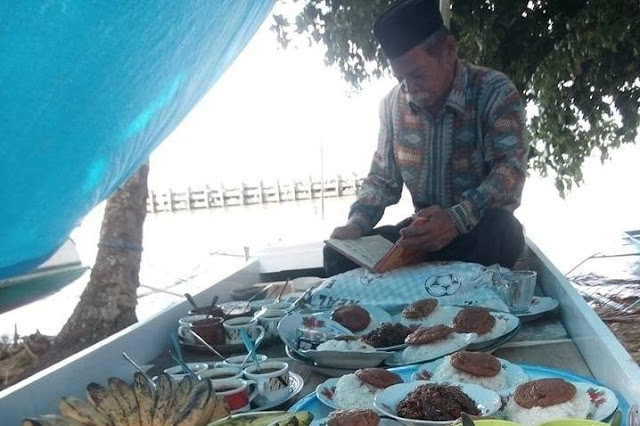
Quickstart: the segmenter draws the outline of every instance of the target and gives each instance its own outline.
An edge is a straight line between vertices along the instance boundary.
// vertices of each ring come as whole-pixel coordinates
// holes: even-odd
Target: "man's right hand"
[[[362,236],[362,231],[360,227],[353,223],[347,225],[335,228],[330,237],[336,239],[353,239],[358,238]]]

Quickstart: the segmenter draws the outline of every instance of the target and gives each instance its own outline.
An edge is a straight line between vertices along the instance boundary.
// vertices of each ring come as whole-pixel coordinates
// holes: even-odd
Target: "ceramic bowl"
[[[183,372],[182,366],[178,365],[165,369],[164,372],[168,374],[173,380],[180,380],[189,374]],[[187,363],[188,367],[193,371],[193,373],[197,375],[203,372],[209,368],[208,364],[204,363]]]
[[[580,419],[559,419],[540,424],[539,426],[609,426],[609,424],[596,421],[592,420]]]

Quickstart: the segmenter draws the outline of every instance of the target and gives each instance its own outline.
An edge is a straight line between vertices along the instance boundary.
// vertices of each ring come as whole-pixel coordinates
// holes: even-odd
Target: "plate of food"
[[[320,384],[316,389],[316,395],[320,402],[333,409],[374,409],[373,401],[377,395],[390,386],[398,384],[403,382],[402,378],[397,374],[387,370],[379,368],[367,368],[365,369],[360,369],[353,373],[345,375],[339,378],[331,378]]]
[[[476,384],[499,393],[512,391],[519,385],[530,379],[522,367],[487,353],[477,352],[467,352],[463,351],[422,365],[412,376],[412,380],[425,380],[439,382],[451,382]]]
[[[314,350],[303,351],[303,354],[314,361],[316,365],[339,368],[358,368],[375,367],[380,365],[394,353],[392,352],[380,351],[366,343],[360,337],[347,335],[348,336],[338,336],[321,344]]]
[[[599,421],[605,420],[614,413],[618,406],[618,400],[614,392],[605,387],[586,382],[582,382],[551,377],[529,381],[521,384],[505,397],[506,403],[502,411],[503,416],[508,420],[525,425],[543,423],[554,419],[563,418],[589,419]]]
[[[418,328],[406,338],[407,347],[401,352],[395,352],[391,357],[386,360],[387,365],[394,366],[405,365],[424,362],[431,361],[456,352],[463,350],[471,345],[476,340],[477,336],[475,333],[458,333],[452,328],[443,324],[427,327],[422,326]]]
[[[454,423],[459,419],[462,412],[478,417],[487,417],[497,412],[501,407],[502,403],[500,395],[479,385],[452,383],[438,383],[426,381],[413,381],[415,382],[397,384],[386,388],[374,398],[374,408],[381,414],[392,418],[407,426],[415,426],[446,425]],[[424,401],[430,401],[426,405]]]

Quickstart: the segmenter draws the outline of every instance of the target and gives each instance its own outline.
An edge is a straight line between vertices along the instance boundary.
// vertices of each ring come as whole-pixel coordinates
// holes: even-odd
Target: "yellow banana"
[[[96,383],[90,383],[87,387],[87,399],[93,406],[108,417],[115,426],[128,426],[128,422],[124,411],[115,397],[108,389]]]
[[[124,411],[129,426],[140,426],[140,416],[137,402],[134,391],[130,388],[126,382],[118,378],[113,377],[108,380],[110,390]]]
[[[95,426],[113,426],[113,424],[108,417],[87,402],[78,398],[71,396],[63,396],[58,405],[61,414],[79,421],[80,423]]]
[[[82,426],[86,425],[74,419],[66,416],[54,414],[50,414],[48,415],[44,415],[34,418],[28,418],[23,420],[22,425],[25,426]]]
[[[159,375],[156,384],[156,401],[152,426],[167,426],[171,424],[172,414],[171,416],[172,398],[173,395],[172,388],[174,384],[170,376],[165,373]]]
[[[155,402],[155,395],[154,390],[149,382],[142,373],[136,372],[134,375],[133,389],[138,406],[140,418],[140,426],[152,426],[153,422],[153,413]]]
[[[172,422],[172,426],[201,426],[201,420],[206,416],[207,404],[208,400],[213,392],[212,386],[210,380],[202,380],[195,383],[188,396],[185,404],[181,407],[179,407],[176,413],[173,417]]]

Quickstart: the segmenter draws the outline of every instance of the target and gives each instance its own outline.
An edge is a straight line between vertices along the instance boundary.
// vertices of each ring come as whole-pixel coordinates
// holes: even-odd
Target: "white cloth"
[[[326,279],[312,294],[310,303],[315,308],[330,308],[344,304],[354,304],[373,305],[389,311],[398,310],[409,304],[425,298],[436,298],[443,305],[467,305],[482,306],[509,312],[508,308],[498,295],[492,280],[495,266],[490,268],[478,264],[461,262],[435,262],[402,268],[379,274],[360,268],[343,273]]]

